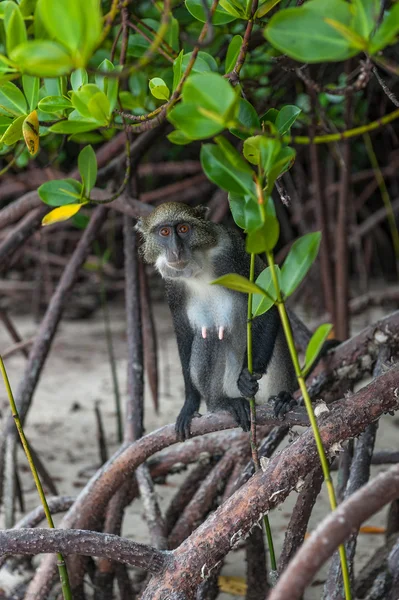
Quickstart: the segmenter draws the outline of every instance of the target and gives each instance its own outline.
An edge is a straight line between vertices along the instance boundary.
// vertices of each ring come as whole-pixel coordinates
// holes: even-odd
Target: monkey
[[[185,386],[185,400],[176,422],[177,438],[182,441],[190,437],[190,421],[198,411],[203,398],[210,412],[228,411],[245,432],[250,429],[250,409],[248,399],[255,397],[257,405],[274,400],[276,413],[284,413],[295,404],[292,394],[298,387],[294,369],[276,306],[252,320],[252,339],[253,373],[249,372],[247,366],[247,295],[218,285],[210,285],[212,281],[228,273],[236,273],[248,278],[250,270],[250,257],[245,248],[245,244],[239,232],[206,219],[206,206],[191,207],[182,203],[168,202],[158,206],[150,215],[139,219],[136,226],[142,237],[140,252],[145,262],[154,264],[165,282],[167,299],[172,315]],[[255,277],[266,267],[263,261],[256,256]]]

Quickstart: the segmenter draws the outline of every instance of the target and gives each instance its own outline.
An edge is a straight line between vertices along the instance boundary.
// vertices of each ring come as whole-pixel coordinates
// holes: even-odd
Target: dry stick
[[[13,341],[18,344],[22,343],[22,339],[12,321],[5,310],[0,309],[0,319],[9,333]],[[20,349],[23,355],[28,359],[29,353],[27,349],[25,345],[21,345]],[[4,359],[4,353],[3,356]]]
[[[191,472],[177,491],[170,503],[168,508],[165,513],[165,533],[169,536],[181,515],[186,507],[192,499],[200,486],[202,481],[206,478],[213,468],[213,462],[200,462]]]
[[[334,512],[325,518],[304,544],[281,577],[276,587],[271,593],[269,600],[297,600],[301,597],[306,587],[311,581],[318,570],[344,540],[368,518],[379,510],[387,503],[399,495],[399,465],[395,465],[388,471],[378,476],[342,503]],[[390,393],[395,393],[393,388]]]
[[[30,467],[31,471],[46,517],[49,527],[54,530],[54,523],[52,517],[41,482],[34,464],[27,439],[26,438],[18,411],[11,388],[3,360],[0,355],[0,368],[10,403],[12,416]],[[58,551],[57,556],[57,563],[61,585],[64,600],[72,600],[71,588],[70,588],[67,568],[62,554]]]
[[[340,164],[341,172],[341,177],[336,228],[335,288],[335,317],[334,321],[335,329],[335,334],[337,339],[344,340],[349,337],[349,312],[348,308],[349,300],[349,266],[348,243],[348,224],[349,202],[351,201],[350,184],[351,158],[351,146],[349,140],[345,140],[342,144],[342,160]],[[345,127],[350,130],[351,120],[352,99],[350,95],[346,95],[345,100]],[[348,75],[350,68],[350,59],[345,63],[345,70]],[[323,237],[328,234],[323,232]]]
[[[322,486],[323,480],[323,474],[320,466],[318,466],[305,477],[303,487],[299,494],[290,518],[290,521],[285,534],[284,544],[280,556],[278,566],[278,571],[280,575],[284,572],[287,566],[303,543],[311,514]]]
[[[147,545],[137,543],[115,535],[83,530],[43,529],[0,530],[0,554],[32,554],[61,552],[66,555],[76,554],[87,556],[105,557],[144,569],[157,574],[167,563],[170,559],[167,554]]]
[[[284,500],[296,484],[299,478],[303,478],[318,462],[318,457],[312,431],[309,429],[277,456],[271,459],[264,471],[257,474],[206,520],[174,553],[174,567],[153,578],[140,600],[162,600],[178,588],[181,600],[190,599],[200,580],[208,575],[213,566],[220,560],[242,539],[248,534],[251,528],[265,511],[269,510]],[[349,399],[338,402],[329,414],[320,418],[319,427],[323,445],[327,452],[331,451],[332,445],[358,434],[371,422],[375,421],[384,412],[398,406],[397,384],[399,372],[398,366],[378,378]],[[259,420],[263,411],[259,410],[258,416]],[[193,432],[196,425],[193,420]]]
[[[107,443],[105,434],[104,430],[103,421],[99,405],[99,402],[95,402],[95,414],[97,429],[97,438],[99,453],[100,465],[104,464],[108,460],[108,456]]]
[[[317,228],[322,232],[320,252],[320,266],[323,290],[324,304],[332,319],[335,323],[335,312],[334,293],[333,276],[331,264],[331,253],[329,231],[327,217],[327,210],[323,186],[321,180],[321,176],[319,156],[319,150],[315,144],[311,143],[309,148],[311,165],[311,171],[315,194],[315,209]],[[316,131],[316,100],[314,92],[309,89],[312,107],[312,124],[309,133],[309,137],[314,139]]]
[[[41,206],[30,213],[13,229],[0,245],[0,272],[4,272],[8,266],[8,261],[9,257],[25,244],[26,241],[40,228],[43,217],[48,212],[48,207]]]
[[[144,263],[140,261],[139,266],[140,300],[143,335],[144,366],[151,392],[155,412],[158,413],[159,409],[158,384],[158,353],[157,342],[153,312],[152,302],[148,282],[148,277],[145,268]]]
[[[169,537],[169,547],[173,549],[180,545],[202,521],[204,517],[210,510],[217,494],[222,490],[233,467],[237,452],[241,452],[240,447],[236,447],[230,451],[227,451],[199,486],[196,492],[178,519]]]
[[[344,497],[346,499],[367,483],[370,476],[370,468],[378,425],[378,421],[370,424],[358,439],[354,453]],[[338,555],[334,554],[329,569],[329,573],[324,588],[324,598],[327,600],[340,600],[343,596],[342,583],[342,573]],[[354,531],[345,545],[349,571],[353,588],[354,570],[353,565],[357,541],[358,531]],[[390,349],[386,346],[381,347],[376,364],[374,369],[373,376],[377,377],[382,373],[386,363],[390,357]]]
[[[24,422],[34,393],[65,306],[67,302],[80,269],[83,264],[100,229],[105,220],[107,213],[105,209],[98,208],[94,211],[90,222],[83,234],[62,276],[50,302],[33,344],[23,377],[17,389],[16,396],[16,402],[20,415],[22,424]],[[12,495],[8,497],[7,520],[8,526],[12,525],[14,520],[13,478],[14,477],[16,441],[13,419],[9,418],[4,429],[3,442],[1,449],[0,462],[4,462],[8,468],[5,478]]]
[[[374,582],[378,579],[381,583],[381,576],[388,575],[387,560],[390,551],[398,540],[398,535],[392,536],[385,541],[384,545],[378,548],[360,571],[356,578],[355,589],[356,598],[364,598],[369,591],[372,590]],[[386,593],[381,600],[386,599]]]

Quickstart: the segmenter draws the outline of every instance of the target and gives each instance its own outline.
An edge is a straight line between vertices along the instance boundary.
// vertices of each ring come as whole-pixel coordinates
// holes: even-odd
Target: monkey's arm
[[[177,289],[171,289],[167,287],[167,291],[168,301],[172,314],[180,359],[182,367],[185,389],[185,400],[182,408],[177,418],[175,428],[179,440],[183,441],[190,437],[190,425],[193,417],[200,407],[200,396],[191,379],[190,370],[190,360],[194,335],[184,309],[184,300],[183,295],[178,293]]]
[[[252,325],[252,346],[253,374],[250,374],[247,367],[248,361],[248,355],[247,350],[245,353],[243,367],[238,382],[238,387],[242,395],[248,398],[254,397],[258,390],[259,386],[258,381],[266,372],[274,351],[277,335],[281,325],[276,307],[272,307],[269,311],[254,319]]]

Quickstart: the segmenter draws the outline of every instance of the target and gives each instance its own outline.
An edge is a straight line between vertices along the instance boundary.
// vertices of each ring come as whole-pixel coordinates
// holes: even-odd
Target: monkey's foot
[[[251,374],[247,368],[244,368],[241,372],[237,382],[237,385],[240,392],[245,398],[254,398],[259,389],[259,385],[258,381],[263,375],[256,373]]]
[[[202,416],[195,410],[188,409],[183,407],[177,418],[175,426],[175,430],[177,435],[178,441],[182,441],[182,442],[191,437],[191,433],[190,429],[192,418],[198,416]]]
[[[287,413],[293,408],[298,405],[297,401],[293,397],[291,393],[285,391],[281,391],[278,395],[269,397],[269,401],[274,401],[274,412],[277,417],[283,419],[286,413]]]
[[[245,431],[250,431],[250,408],[249,403],[246,399],[236,398],[234,399],[229,399],[225,407],[232,415],[240,427]]]

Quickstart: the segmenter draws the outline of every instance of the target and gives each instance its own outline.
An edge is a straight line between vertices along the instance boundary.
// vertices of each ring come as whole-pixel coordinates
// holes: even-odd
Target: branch
[[[76,554],[87,556],[106,557],[127,564],[135,566],[155,574],[160,572],[170,560],[165,553],[146,545],[130,541],[115,535],[83,530],[41,529],[13,529],[0,531],[0,554],[13,554],[34,555],[42,553],[48,553],[61,552],[66,555]]]
[[[395,465],[389,471],[380,474],[371,482],[359,490],[337,508],[334,512],[324,519],[311,536],[304,544],[281,577],[277,585],[270,595],[269,600],[293,600],[300,599],[306,587],[312,580],[318,570],[332,554],[337,547],[344,542],[347,537],[367,519],[399,495],[399,465]]]

